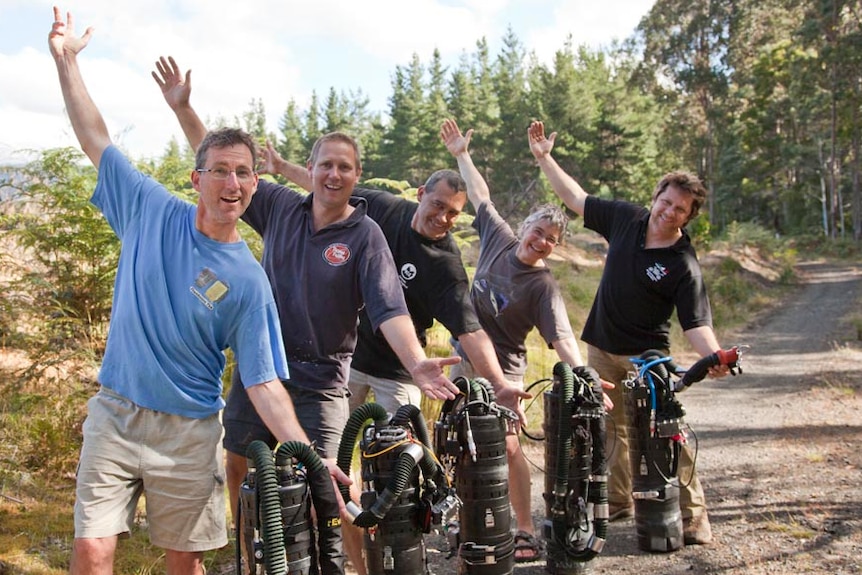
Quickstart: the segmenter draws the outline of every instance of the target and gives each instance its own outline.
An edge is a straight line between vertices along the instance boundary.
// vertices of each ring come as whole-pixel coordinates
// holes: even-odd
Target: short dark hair
[[[315,163],[321,147],[323,144],[332,141],[345,143],[351,146],[354,151],[357,171],[361,170],[361,156],[359,146],[355,138],[343,132],[337,131],[325,134],[317,139],[313,145],[308,161],[312,165]]]
[[[706,200],[707,195],[707,191],[699,177],[692,173],[685,171],[674,171],[664,175],[655,187],[652,197],[653,202],[671,185],[692,196],[692,200],[691,212],[686,222],[687,223],[696,217]]]
[[[457,192],[466,192],[466,184],[464,180],[458,172],[448,169],[442,169],[434,172],[426,181],[424,185],[426,193],[433,193],[438,183],[443,182]]]
[[[221,128],[216,130],[208,132],[199,146],[197,150],[195,160],[196,168],[204,168],[207,158],[208,153],[211,148],[224,148],[236,145],[245,145],[250,151],[252,158],[252,164],[251,168],[255,169],[257,162],[257,146],[253,138],[245,131],[235,128]]]

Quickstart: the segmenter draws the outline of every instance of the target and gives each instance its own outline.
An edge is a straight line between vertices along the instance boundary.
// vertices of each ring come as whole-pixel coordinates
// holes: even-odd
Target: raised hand
[[[441,127],[440,135],[449,152],[454,156],[467,152],[470,141],[473,133],[472,129],[468,130],[465,136],[462,134],[456,122],[451,119],[445,119]]]
[[[546,139],[545,135],[543,122],[539,121],[532,121],[528,129],[528,139],[531,152],[536,159],[540,159],[548,155],[552,150],[557,133],[555,132],[551,133],[550,137]]]
[[[269,139],[266,142],[266,147],[260,150],[259,157],[259,163],[257,171],[262,174],[270,174],[275,175],[280,174],[280,166],[284,161]]]
[[[161,89],[164,99],[172,110],[176,111],[178,108],[189,105],[191,89],[191,70],[189,69],[183,76],[173,57],[166,58],[161,56],[155,64],[157,71],[152,71],[152,76]]]
[[[94,30],[92,27],[88,27],[83,36],[79,37],[75,34],[74,27],[74,20],[70,11],[67,13],[66,22],[62,22],[62,14],[58,7],[53,7],[54,21],[49,36],[49,47],[51,52],[55,59],[63,58],[66,54],[77,54],[87,46]]]

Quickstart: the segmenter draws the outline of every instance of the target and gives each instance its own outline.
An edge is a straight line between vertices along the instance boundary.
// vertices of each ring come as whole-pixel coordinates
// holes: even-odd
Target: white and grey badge
[[[402,265],[399,271],[399,277],[402,285],[405,289],[409,281],[413,280],[417,274],[417,269],[415,265],[409,262]]]

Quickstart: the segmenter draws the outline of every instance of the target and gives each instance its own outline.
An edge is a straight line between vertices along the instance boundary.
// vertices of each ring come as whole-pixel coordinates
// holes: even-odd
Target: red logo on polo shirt
[[[349,261],[351,254],[349,246],[343,243],[335,243],[330,245],[324,250],[323,255],[324,260],[329,264],[333,266],[340,266],[345,264]]]

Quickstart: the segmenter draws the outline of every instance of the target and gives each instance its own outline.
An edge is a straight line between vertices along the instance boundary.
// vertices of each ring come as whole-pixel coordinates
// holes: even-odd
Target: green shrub
[[[592,304],[602,273],[601,267],[555,266],[553,271],[566,301],[572,326],[583,326],[587,314]]]
[[[17,189],[17,196],[0,216],[0,228],[4,229],[4,241],[19,253],[18,262],[31,261],[30,265],[20,267],[9,281],[6,297],[21,318],[26,318],[30,326],[29,332],[39,347],[47,346],[54,349],[84,346],[101,349],[110,312],[113,283],[119,255],[119,241],[99,212],[89,201],[95,186],[95,172],[91,167],[81,168],[78,164],[82,154],[71,148],[48,150],[22,170],[26,178]]]
[[[862,244],[854,240],[850,237],[833,239],[824,237],[822,233],[814,234],[795,236],[787,241],[794,246],[796,251],[807,254],[817,254],[823,257],[858,260],[862,255]]]
[[[384,178],[371,178],[364,181],[362,185],[375,189],[384,190],[396,195],[405,195],[410,188],[409,182],[405,180],[395,180]],[[415,199],[415,187],[410,195],[410,196]]]

